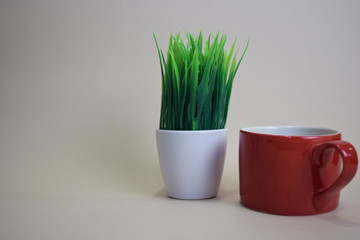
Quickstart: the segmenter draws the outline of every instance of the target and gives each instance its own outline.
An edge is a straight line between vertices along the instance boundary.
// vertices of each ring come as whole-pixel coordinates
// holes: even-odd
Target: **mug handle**
[[[314,163],[316,164],[318,168],[323,168],[329,163],[331,159],[331,155],[334,149],[339,153],[342,159],[342,171],[339,176],[332,185],[325,189],[319,191],[314,194],[313,199],[313,204],[316,209],[320,210],[326,207],[334,196],[339,193],[339,191],[349,183],[355,175],[357,170],[358,162],[357,154],[355,149],[352,144],[348,142],[340,140],[335,141],[330,141],[325,143],[319,144],[314,146],[312,150],[312,155]]]

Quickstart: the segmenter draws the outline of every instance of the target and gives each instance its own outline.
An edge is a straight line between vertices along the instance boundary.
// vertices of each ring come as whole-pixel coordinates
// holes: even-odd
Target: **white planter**
[[[216,196],[219,188],[222,175],[225,157],[227,141],[227,129],[192,131],[183,131],[161,130],[157,129],[156,134],[157,146],[160,164],[163,177],[168,196],[180,199],[202,199],[211,198]]]

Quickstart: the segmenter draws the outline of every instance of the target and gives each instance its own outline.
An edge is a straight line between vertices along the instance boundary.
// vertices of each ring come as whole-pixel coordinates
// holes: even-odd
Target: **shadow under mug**
[[[324,213],[336,209],[339,202],[340,190],[351,181],[357,170],[358,161],[355,148],[349,143],[342,140],[340,131],[322,128],[287,126],[269,126],[267,127],[248,127],[240,130],[239,154],[240,198],[243,205],[251,209],[272,214],[287,215],[308,215]]]

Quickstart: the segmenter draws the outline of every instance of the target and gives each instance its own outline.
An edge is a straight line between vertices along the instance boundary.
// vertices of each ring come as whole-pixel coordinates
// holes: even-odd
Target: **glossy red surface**
[[[253,133],[240,130],[239,154],[240,188],[241,203],[245,206],[255,210],[274,214],[287,215],[307,215],[324,213],[333,210],[338,206],[340,191],[355,175],[358,163],[356,151],[350,143],[341,140],[340,133],[331,135],[311,136],[287,136]]]

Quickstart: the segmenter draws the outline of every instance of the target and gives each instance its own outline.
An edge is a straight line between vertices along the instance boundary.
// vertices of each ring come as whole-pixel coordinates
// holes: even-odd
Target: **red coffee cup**
[[[336,209],[339,202],[340,190],[349,183],[356,173],[358,162],[356,150],[350,143],[341,140],[341,135],[340,131],[322,128],[286,126],[269,126],[267,127],[251,127],[240,130],[239,159],[240,181],[240,198],[243,205],[251,209],[268,213],[284,215],[307,215],[324,213]]]

